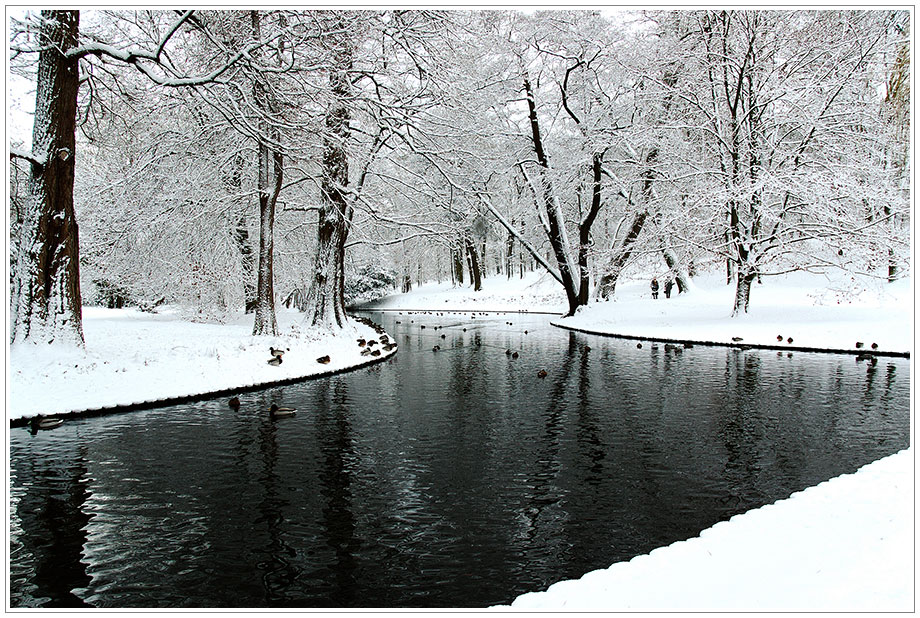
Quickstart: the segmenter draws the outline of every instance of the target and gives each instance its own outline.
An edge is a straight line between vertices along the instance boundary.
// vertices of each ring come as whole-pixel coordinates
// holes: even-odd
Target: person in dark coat
[[[659,284],[656,278],[653,278],[651,282],[651,291],[653,299],[657,299],[659,290]]]
[[[670,278],[666,280],[664,287],[664,291],[666,298],[670,298],[671,291],[673,287],[674,283]]]

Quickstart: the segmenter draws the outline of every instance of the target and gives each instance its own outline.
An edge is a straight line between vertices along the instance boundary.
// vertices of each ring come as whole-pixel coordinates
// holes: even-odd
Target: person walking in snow
[[[674,283],[669,277],[665,282],[664,287],[664,291],[666,298],[670,298],[671,291],[673,287]]]
[[[658,299],[659,284],[656,278],[653,278],[651,282],[651,287],[652,299]]]

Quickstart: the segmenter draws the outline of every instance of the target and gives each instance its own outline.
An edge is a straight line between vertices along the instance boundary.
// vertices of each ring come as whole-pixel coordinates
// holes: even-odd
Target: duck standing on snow
[[[273,356],[273,358],[267,361],[268,364],[273,366],[277,366],[281,364],[282,362],[282,357],[280,356]]]
[[[317,358],[317,362],[321,364],[329,364],[331,360],[329,355],[326,355],[319,358]]]
[[[285,352],[284,350],[280,349],[276,349],[272,347],[270,347],[270,352],[273,357],[278,357],[280,358]]]

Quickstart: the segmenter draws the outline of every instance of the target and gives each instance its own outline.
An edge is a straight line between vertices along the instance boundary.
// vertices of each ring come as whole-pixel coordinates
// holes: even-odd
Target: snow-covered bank
[[[911,279],[904,279],[890,284],[838,274],[831,276],[802,273],[767,278],[753,286],[749,314],[731,318],[734,285],[726,285],[723,273],[711,273],[694,278],[690,292],[679,295],[675,286],[670,299],[661,291],[658,299],[652,299],[646,278],[624,279],[618,287],[614,300],[607,302],[593,300],[573,317],[557,319],[553,324],[590,332],[652,339],[781,346],[796,349],[870,351],[872,343],[877,343],[879,352],[908,353],[912,350],[913,294]],[[470,286],[455,287],[448,283],[429,283],[404,294],[392,295],[364,306],[369,309],[432,310],[525,311],[565,313],[567,305],[561,286],[546,274],[527,273],[523,279],[495,276],[484,279],[482,292],[473,292]]]
[[[500,275],[485,278],[482,282],[482,291],[474,292],[472,286],[455,286],[450,283],[428,283],[403,294],[396,294],[365,304],[361,308],[392,310],[433,310],[520,311],[564,313],[567,305],[562,287],[548,275],[540,272],[531,272],[522,278],[514,277],[510,279]]]
[[[764,283],[753,287],[749,314],[731,318],[734,287],[724,285],[724,279],[713,275],[696,279],[689,294],[677,294],[676,287],[668,300],[662,292],[655,301],[643,284],[633,284],[618,290],[617,301],[592,303],[571,317],[557,320],[555,324],[601,334],[612,334],[653,339],[681,339],[702,342],[730,343],[739,338],[738,343],[749,345],[777,345],[786,347],[858,351],[857,342],[862,343],[862,351],[868,351],[874,342],[880,352],[909,353],[912,347],[913,296],[910,279],[867,289],[854,280],[849,282],[833,281],[817,275],[798,273],[781,277],[764,279]],[[853,289],[844,289],[847,282]]]
[[[512,603],[511,609],[710,611],[914,611],[914,518],[913,447],[860,468],[855,474],[841,476],[792,495],[788,499],[739,515],[703,531],[699,537],[680,542],[588,574],[579,579],[555,583],[547,591],[523,594]]]
[[[118,406],[125,406],[264,384],[339,371],[392,355],[397,350],[381,351],[381,357],[362,356],[356,338],[377,339],[378,335],[368,326],[356,322],[334,335],[316,333],[302,324],[303,313],[283,310],[278,312],[279,337],[251,337],[252,316],[241,315],[227,324],[194,323],[169,310],[154,314],[128,309],[118,310],[84,307],[85,351],[33,344],[17,344],[10,347],[7,416],[9,420],[42,414],[49,415]],[[279,366],[269,366],[270,346],[286,350]],[[329,355],[329,363],[319,363],[316,359]]]

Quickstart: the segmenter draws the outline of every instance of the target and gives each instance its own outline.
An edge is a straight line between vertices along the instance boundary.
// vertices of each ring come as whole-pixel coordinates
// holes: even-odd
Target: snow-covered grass
[[[914,610],[913,448],[871,463],[853,474],[844,475],[792,495],[787,499],[731,518],[703,531],[698,537],[676,543],[573,580],[556,583],[543,592],[521,594],[511,605],[512,609],[707,611],[910,611]]]
[[[663,284],[657,301],[651,298],[648,277],[625,279],[618,286],[614,301],[593,301],[572,317],[556,320],[555,324],[592,332],[657,339],[673,339],[730,344],[738,336],[745,345],[779,345],[798,348],[855,350],[857,341],[862,342],[866,351],[876,342],[880,351],[904,353],[912,349],[913,292],[910,278],[891,283],[839,274],[827,275],[800,273],[764,278],[762,283],[753,284],[749,313],[732,318],[734,286],[725,284],[723,273],[710,273],[694,278],[688,293],[678,294],[675,286],[670,299],[664,297]],[[448,283],[430,283],[416,288],[406,294],[392,295],[367,305],[376,309],[397,309],[511,311],[516,310],[566,313],[567,305],[561,285],[545,274],[533,272],[522,278],[486,277],[481,292],[473,292],[470,286],[455,287]]]
[[[239,315],[226,324],[195,323],[186,319],[176,310],[166,309],[156,314],[141,312],[135,309],[108,309],[84,307],[85,350],[38,344],[17,344],[10,347],[7,417],[12,419],[134,404],[251,386],[341,370],[370,361],[373,357],[361,356],[357,338],[377,339],[377,333],[363,324],[352,324],[335,335],[318,333],[302,325],[303,313],[284,310],[278,312],[279,337],[252,337],[252,315]],[[270,346],[287,350],[280,366],[268,365]],[[318,363],[317,358],[330,355],[329,364]],[[396,352],[382,352],[382,358]]]
[[[475,293],[471,285],[456,286],[448,282],[435,283],[431,282],[416,288],[405,294],[395,294],[364,305],[369,308],[393,310],[412,310],[416,309],[433,310],[522,311],[564,313],[567,307],[564,293],[560,285],[548,275],[542,272],[529,272],[522,278],[516,276],[509,279],[503,276],[494,276],[483,279],[481,291]]]
[[[835,278],[805,273],[796,273],[784,276],[764,278],[762,285],[754,283],[748,314],[731,318],[734,286],[724,285],[724,275],[708,275],[695,279],[689,293],[678,294],[675,286],[670,299],[665,298],[662,288],[657,300],[652,300],[647,282],[633,282],[619,289],[615,301],[592,303],[571,317],[558,320],[559,325],[601,333],[664,339],[682,339],[706,342],[729,343],[740,336],[742,344],[782,346],[856,351],[856,342],[862,342],[866,351],[876,342],[880,351],[903,353],[912,350],[913,297],[910,280],[904,279],[890,284],[839,276]]]

